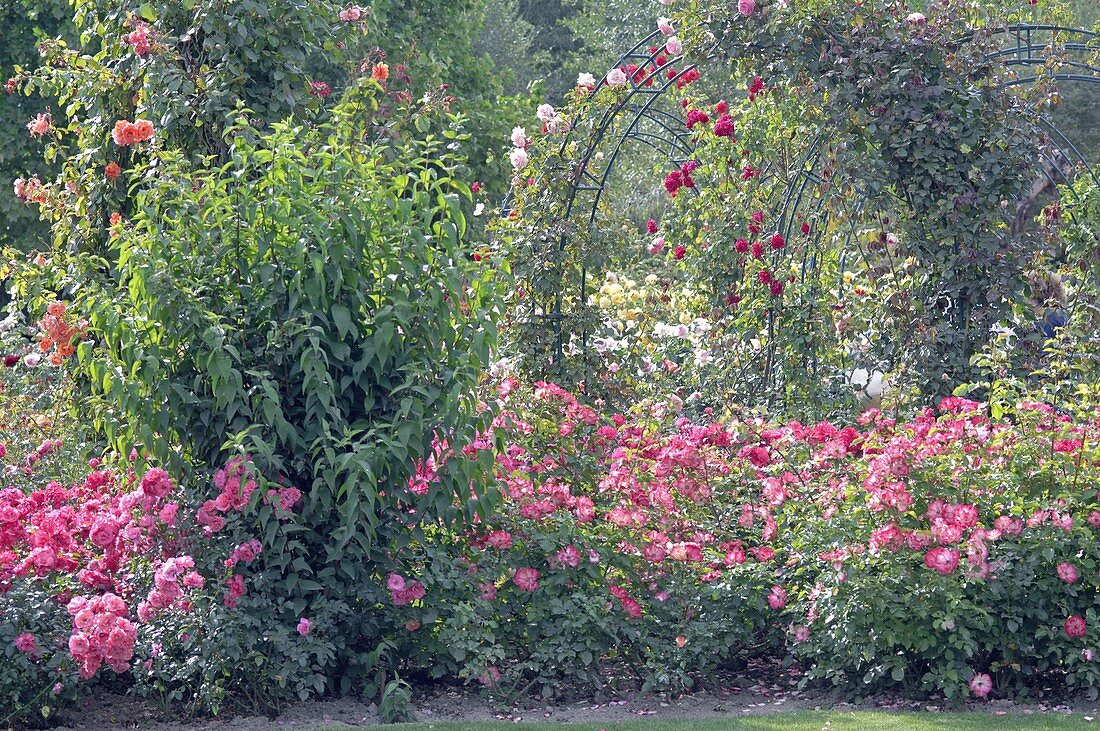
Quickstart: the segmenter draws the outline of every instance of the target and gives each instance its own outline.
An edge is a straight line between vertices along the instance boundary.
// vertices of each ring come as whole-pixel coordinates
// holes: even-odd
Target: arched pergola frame
[[[642,144],[656,151],[666,161],[676,167],[692,159],[696,148],[695,138],[681,117],[661,105],[670,91],[699,65],[686,55],[670,56],[663,51],[664,35],[655,30],[621,55],[611,68],[656,69],[651,73],[627,75],[626,89],[612,105],[594,110],[594,118],[587,120],[591,130],[583,148],[573,152],[560,232],[556,233],[558,251],[564,256],[582,228],[592,229],[598,222],[598,212],[621,154],[630,144]],[[988,32],[1000,43],[986,58],[1002,66],[1006,74],[999,82],[1001,88],[1013,88],[1045,81],[1100,84],[1100,69],[1095,58],[1100,49],[1100,34],[1089,30],[1055,25],[1017,24]],[[786,171],[789,180],[782,192],[782,206],[771,215],[783,237],[790,238],[799,220],[799,213],[812,203],[812,188],[823,180],[819,169],[823,148],[821,139],[810,139],[801,158]],[[1037,112],[1034,122],[1037,134],[1045,135],[1051,143],[1041,147],[1039,171],[1055,186],[1064,186],[1076,175],[1085,173],[1100,186],[1100,172],[1090,165],[1079,149],[1044,115]],[[552,302],[532,306],[532,317],[546,322],[553,332],[555,360],[561,361],[566,354],[564,287],[557,288]],[[589,272],[581,266],[579,303],[588,300]],[[705,63],[723,54],[716,40],[714,47],[694,57]],[[803,274],[817,264],[810,253],[802,263]],[[767,374],[772,369],[772,354],[768,353],[762,367]],[[567,146],[576,142],[568,139],[561,141],[559,153],[564,159]],[[581,333],[582,348],[588,347],[588,333]],[[775,171],[766,166],[762,174],[765,178]],[[599,82],[602,86],[609,80],[606,74]],[[774,324],[769,313],[769,334]],[[663,65],[657,63],[659,56],[665,56]]]

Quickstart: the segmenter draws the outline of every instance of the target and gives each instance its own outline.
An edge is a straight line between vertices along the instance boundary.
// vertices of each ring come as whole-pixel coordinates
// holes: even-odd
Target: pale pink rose
[[[44,114],[40,113],[32,120],[27,124],[27,128],[31,135],[37,137],[43,136],[49,132],[51,128],[51,119],[49,114]]]
[[[922,25],[926,22],[926,18],[923,14],[918,12],[910,13],[906,18],[906,22],[912,25]]]
[[[670,36],[674,34],[674,29],[669,19],[664,17],[662,17],[657,19],[657,27],[663,35]]]
[[[297,632],[302,636],[307,636],[310,632],[312,628],[312,624],[309,619],[302,617],[297,624]]]
[[[528,155],[525,149],[517,147],[510,152],[509,157],[511,163],[514,169],[518,171],[521,170],[527,166],[529,159]]]
[[[682,42],[675,36],[670,36],[666,42],[665,46],[665,50],[669,55],[676,56],[682,54],[683,50]]]
[[[608,85],[612,87],[617,87],[626,85],[628,83],[628,79],[625,73],[622,69],[616,68],[608,72],[606,79]]]
[[[578,75],[576,83],[578,87],[590,90],[595,88],[596,84],[596,80],[593,74],[585,72],[583,72]]]
[[[748,16],[752,15],[755,12],[756,6],[755,0],[738,0],[738,11],[741,15]]]
[[[339,13],[339,19],[344,22],[354,22],[359,20],[363,9],[356,5],[354,5],[347,8]]]
[[[542,104],[537,108],[536,115],[538,119],[545,123],[554,118],[555,114],[555,110],[553,106],[549,104]]]
[[[511,134],[511,141],[514,146],[518,148],[525,148],[528,143],[525,128],[521,127],[514,127]]]

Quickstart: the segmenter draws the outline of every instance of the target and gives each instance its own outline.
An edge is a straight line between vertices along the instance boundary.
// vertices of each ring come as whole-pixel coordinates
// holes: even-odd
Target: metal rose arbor
[[[546,112],[543,139],[525,146],[502,235],[516,248],[515,267],[522,283],[513,317],[520,359],[529,372],[595,387],[603,367],[593,343],[607,342],[608,314],[593,303],[605,273],[628,262],[633,270],[659,273],[666,264],[706,295],[712,351],[724,358],[723,392],[744,403],[794,406],[849,387],[852,368],[911,369],[914,388],[929,393],[946,391],[970,375],[968,362],[1027,295],[1038,265],[1031,252],[1050,244],[1044,222],[1073,217],[1083,189],[1100,184],[1096,169],[1052,119],[1059,89],[1100,83],[1100,37],[1087,29],[963,18],[963,10],[946,6],[930,18],[891,7],[832,7],[826,15],[749,3],[748,13],[717,9],[686,11],[638,42],[595,85],[579,85],[564,109]],[[836,314],[867,296],[876,298],[877,316]],[[660,221],[652,244],[641,240],[646,208]]]

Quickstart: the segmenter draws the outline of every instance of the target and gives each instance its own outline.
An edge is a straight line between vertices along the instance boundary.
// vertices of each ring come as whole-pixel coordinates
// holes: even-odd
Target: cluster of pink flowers
[[[79,676],[85,679],[91,678],[104,663],[117,673],[127,670],[132,659],[137,633],[137,627],[127,619],[128,607],[122,599],[113,593],[107,593],[101,596],[87,597],[80,596],[74,598],[68,603],[67,610],[73,617],[74,630],[68,642],[70,653],[80,665]]]
[[[52,128],[52,120],[50,114],[46,113],[40,113],[32,120],[27,124],[27,128],[31,135],[35,137],[42,137],[49,133]]]
[[[392,602],[397,606],[404,606],[423,598],[426,593],[425,587],[417,580],[408,580],[404,577],[396,573],[390,573],[387,578],[387,587],[390,591]]]
[[[204,526],[208,535],[222,530],[226,524],[224,514],[234,510],[240,510],[247,506],[259,484],[248,471],[246,463],[247,457],[238,456],[231,459],[220,469],[215,474],[213,481],[215,486],[220,492],[216,498],[205,501],[195,516],[197,521]]]
[[[28,179],[20,178],[16,178],[13,184],[13,188],[16,198],[25,203],[37,203],[41,204],[47,202],[47,191],[40,179],[36,175]]]
[[[176,557],[171,557],[161,562],[154,572],[154,585],[145,602],[138,605],[137,614],[140,621],[144,623],[152,620],[161,611],[174,608],[186,612],[192,610],[192,604],[186,592],[203,588],[206,579],[199,573],[194,571],[195,563],[191,556],[183,555]]]
[[[155,133],[154,125],[149,120],[138,120],[131,122],[124,120],[118,120],[114,126],[111,137],[118,146],[130,146],[151,139]]]
[[[350,5],[338,13],[339,19],[343,22],[349,23],[359,21],[364,11],[359,5]]]
[[[152,30],[147,23],[139,19],[134,19],[130,22],[135,30],[123,35],[123,42],[131,47],[136,55],[142,58],[146,56],[152,51],[153,47],[150,37]]]

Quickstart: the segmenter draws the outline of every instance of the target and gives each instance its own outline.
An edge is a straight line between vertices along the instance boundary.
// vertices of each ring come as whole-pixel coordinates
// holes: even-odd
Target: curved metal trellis
[[[628,145],[637,143],[657,152],[676,167],[692,158],[696,146],[692,131],[686,128],[682,116],[662,107],[667,92],[697,67],[693,62],[681,67],[686,56],[669,56],[663,51],[664,36],[655,30],[618,58],[612,69],[638,69],[642,72],[629,72],[626,93],[613,105],[600,111],[593,120],[586,120],[592,130],[573,170],[563,219],[589,228],[596,226],[600,206],[621,154]],[[991,35],[1002,40],[998,48],[986,57],[1001,64],[1007,72],[1000,86],[1007,89],[1044,80],[1100,84],[1100,69],[1095,58],[1100,51],[1100,34],[1088,30],[1050,25],[1020,24],[996,30]],[[790,239],[808,198],[824,179],[819,169],[823,151],[822,140],[810,140],[801,159],[786,172],[792,173],[782,194],[782,205],[776,216],[779,233]],[[1085,155],[1044,115],[1037,117],[1036,130],[1050,141],[1042,150],[1041,172],[1053,187],[1067,183],[1083,170],[1100,186],[1100,172],[1089,165]],[[559,287],[552,305],[534,316],[552,322],[556,359],[561,360],[565,346],[563,292]],[[568,225],[558,234],[557,249],[564,255],[575,229]],[[801,265],[803,276],[816,268],[816,252],[808,247]],[[587,301],[587,270],[581,269],[580,302]],[[855,235],[856,218],[849,216],[850,236]],[[769,373],[772,366],[770,355],[763,368]],[[582,347],[587,347],[587,335],[582,333]],[[566,139],[560,148],[563,155],[569,143]],[[775,172],[765,168],[765,177]],[[608,82],[606,73],[599,84]]]

